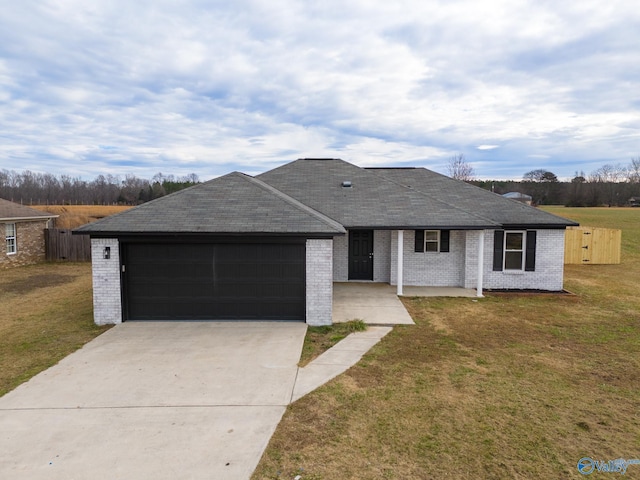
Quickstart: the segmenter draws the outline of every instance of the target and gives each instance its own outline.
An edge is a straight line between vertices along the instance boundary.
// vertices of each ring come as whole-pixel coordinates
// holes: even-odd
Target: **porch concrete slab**
[[[306,366],[299,369],[291,401],[295,401],[336,377],[358,362],[367,351],[376,344],[387,334],[391,331],[393,327],[370,326],[366,331],[353,333],[316,358]]]
[[[383,283],[339,282],[333,284],[333,322],[338,323],[359,319],[370,325],[382,325],[415,324],[396,294],[396,287]]]

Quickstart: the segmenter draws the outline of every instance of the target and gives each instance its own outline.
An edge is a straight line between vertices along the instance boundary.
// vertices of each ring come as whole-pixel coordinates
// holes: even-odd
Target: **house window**
[[[5,226],[6,254],[14,254],[17,252],[16,235],[16,228],[15,223],[6,223]]]
[[[525,247],[525,232],[520,232],[506,231],[504,237],[504,270],[516,270],[521,271],[524,269]]]
[[[427,230],[424,232],[425,240],[425,252],[439,252],[440,248],[439,249],[440,243],[440,231],[436,230]]]
[[[444,253],[449,252],[450,234],[450,230],[415,230],[415,252],[437,252]]]

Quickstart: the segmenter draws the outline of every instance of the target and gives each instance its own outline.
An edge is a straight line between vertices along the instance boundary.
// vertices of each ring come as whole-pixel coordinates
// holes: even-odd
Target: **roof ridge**
[[[238,171],[228,174],[238,176],[264,190],[277,196],[295,208],[314,217],[329,226],[343,232],[346,231],[343,225],[335,220],[292,197],[265,182],[250,175]]]

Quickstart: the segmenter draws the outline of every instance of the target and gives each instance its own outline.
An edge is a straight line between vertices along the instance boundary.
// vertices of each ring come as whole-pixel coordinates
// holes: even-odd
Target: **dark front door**
[[[349,280],[373,280],[373,230],[349,230]]]

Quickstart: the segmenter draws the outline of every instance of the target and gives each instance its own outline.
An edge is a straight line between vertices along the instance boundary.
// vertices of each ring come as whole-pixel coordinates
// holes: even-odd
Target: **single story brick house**
[[[45,260],[45,247],[44,230],[49,226],[49,222],[57,216],[15,203],[4,199],[0,199],[0,234],[4,235],[5,248],[0,256],[0,270],[25,265],[37,263]]]
[[[81,227],[73,233],[91,235],[95,318],[97,324],[116,323],[129,320],[259,320],[268,319],[305,321],[311,325],[332,324],[332,282],[362,281],[381,282],[396,285],[400,296],[405,285],[475,288],[479,297],[484,289],[530,289],[556,291],[563,290],[564,229],[576,223],[422,168],[362,168],[338,159],[300,159],[254,177],[235,172]]]

